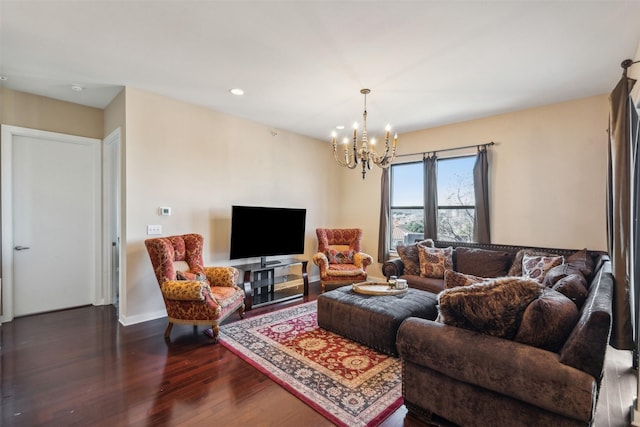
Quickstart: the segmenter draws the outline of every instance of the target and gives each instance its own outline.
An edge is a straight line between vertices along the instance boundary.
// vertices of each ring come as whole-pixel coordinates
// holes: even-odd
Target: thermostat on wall
[[[159,215],[164,216],[170,216],[171,214],[171,208],[169,207],[160,207],[159,210]]]

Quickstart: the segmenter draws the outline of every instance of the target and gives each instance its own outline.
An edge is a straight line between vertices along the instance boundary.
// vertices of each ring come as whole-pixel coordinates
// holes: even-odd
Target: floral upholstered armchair
[[[186,234],[184,235],[147,239],[145,243],[165,304],[169,322],[164,335],[168,339],[174,323],[211,326],[211,330],[204,330],[208,335],[217,340],[220,322],[236,311],[243,317],[245,292],[236,285],[239,274],[238,270],[232,267],[204,267],[202,252],[204,239],[200,234]]]
[[[340,229],[331,229],[317,228],[318,248],[317,252],[313,257],[313,262],[319,267],[322,290],[324,293],[327,285],[334,286],[340,286],[365,281],[367,277],[366,269],[373,261],[371,256],[360,251],[360,241],[362,237],[362,230],[358,228]]]

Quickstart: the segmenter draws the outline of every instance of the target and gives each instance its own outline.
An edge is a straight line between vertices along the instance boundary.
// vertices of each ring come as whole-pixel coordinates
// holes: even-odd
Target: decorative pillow
[[[398,245],[396,249],[404,265],[404,274],[409,275],[413,275],[420,276],[420,262],[418,245],[429,247],[434,247],[434,243],[432,239],[428,239],[408,246]]]
[[[566,259],[566,263],[572,265],[580,270],[587,280],[589,280],[593,274],[595,266],[592,258],[586,249],[582,249],[584,250],[577,251],[568,257]]]
[[[420,275],[424,277],[443,279],[445,271],[453,269],[453,261],[452,257],[453,251],[453,247],[443,248],[430,248],[418,244],[420,264]]]
[[[584,284],[586,282],[582,274],[571,274],[557,281],[552,289],[561,293],[569,299],[574,302],[578,310],[581,309],[588,295],[588,292]]]
[[[198,281],[206,281],[206,276],[202,274],[181,271],[177,271],[176,274],[176,280],[183,281],[181,280]]]
[[[512,256],[506,252],[496,251],[476,248],[456,247],[456,271],[467,274],[488,278],[506,276],[508,271]]]
[[[467,274],[459,273],[452,270],[446,270],[444,274],[444,288],[447,289],[456,287],[461,286],[468,286],[477,283],[481,282],[486,279],[476,276]]]
[[[564,257],[560,256],[553,257],[543,256],[534,256],[524,255],[522,265],[522,276],[525,277],[537,280],[538,282],[542,283],[545,275],[547,271],[554,267],[564,263]]]
[[[578,309],[569,298],[554,290],[545,289],[542,295],[530,303],[524,312],[520,326],[514,339],[519,342],[552,351],[558,352],[577,322],[579,314]]]
[[[574,274],[584,277],[580,269],[574,266],[565,263],[552,268],[546,272],[543,282],[543,285],[546,287],[552,288],[557,281],[569,275]],[[585,289],[588,285],[586,279],[585,278],[584,283]]]
[[[326,254],[330,264],[353,264],[353,257],[355,252],[346,245],[343,247],[334,246],[327,249]]]
[[[513,262],[507,274],[509,276],[522,276],[522,262],[524,255],[535,256],[540,256],[555,257],[560,255],[551,253],[539,251],[531,248],[523,249],[517,252]]]
[[[519,277],[506,277],[502,278],[488,279],[482,282],[468,286],[446,289],[438,294],[438,301],[439,319],[446,324],[502,338],[512,339],[518,330],[523,313],[529,304],[541,295],[543,288],[537,281]]]

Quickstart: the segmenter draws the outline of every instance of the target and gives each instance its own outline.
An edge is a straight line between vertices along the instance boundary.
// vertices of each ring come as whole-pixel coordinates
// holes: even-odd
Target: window
[[[423,166],[422,161],[402,164],[392,165],[390,172],[390,211],[391,228],[389,249],[395,250],[397,245],[412,243],[423,238],[424,232],[424,214],[423,191],[424,187],[423,178]]]
[[[437,160],[437,183],[438,205],[437,240],[469,242],[473,240],[473,230],[475,210],[475,199],[473,181],[473,168],[475,160],[474,156],[461,157]]]
[[[473,170],[476,156],[465,156],[437,160],[437,236],[437,240],[454,241],[472,241],[475,211],[475,200],[473,180]],[[424,239],[424,167],[422,161],[392,165],[390,173],[390,211],[391,227],[389,239],[390,247],[393,251],[398,244],[409,244]]]

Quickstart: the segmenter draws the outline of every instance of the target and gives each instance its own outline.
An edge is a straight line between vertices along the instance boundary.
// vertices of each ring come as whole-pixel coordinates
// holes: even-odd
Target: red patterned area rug
[[[403,404],[401,394],[401,360],[383,354],[318,327],[315,301],[300,305],[221,326],[219,338],[221,343],[334,423],[343,426],[376,426]]]

